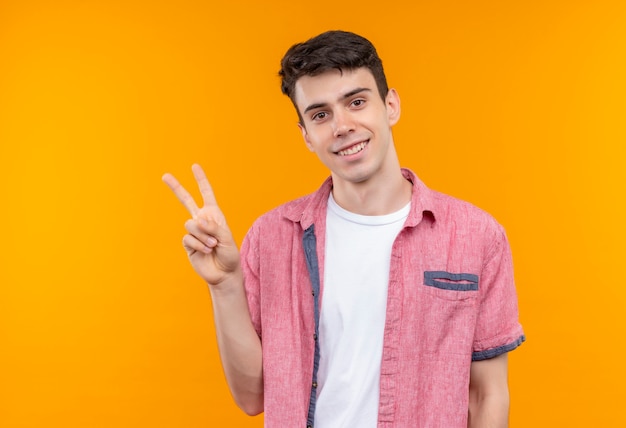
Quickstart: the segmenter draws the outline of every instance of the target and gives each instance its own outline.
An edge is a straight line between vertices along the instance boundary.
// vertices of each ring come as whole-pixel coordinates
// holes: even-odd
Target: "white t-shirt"
[[[319,325],[320,357],[315,422],[316,428],[363,427],[376,427],[378,414],[380,367],[381,363],[391,251],[394,240],[401,229],[410,211],[410,203],[396,213],[380,216],[365,216],[352,213],[338,206],[330,193],[327,213],[324,276],[324,284]]]

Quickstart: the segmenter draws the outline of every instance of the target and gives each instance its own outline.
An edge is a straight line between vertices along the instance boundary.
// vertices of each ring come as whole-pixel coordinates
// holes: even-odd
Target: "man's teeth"
[[[347,149],[337,152],[341,156],[351,155],[360,152],[365,147],[367,143],[366,142],[362,142],[360,143],[355,145]]]

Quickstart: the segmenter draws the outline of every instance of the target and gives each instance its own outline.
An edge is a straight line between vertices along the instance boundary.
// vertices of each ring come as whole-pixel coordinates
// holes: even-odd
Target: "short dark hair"
[[[330,70],[352,70],[363,67],[369,69],[375,80],[381,98],[385,100],[388,91],[388,87],[381,60],[371,42],[365,38],[354,33],[343,31],[327,31],[302,43],[298,43],[290,47],[282,59],[279,75],[282,79],[281,86],[282,92],[290,98],[297,110],[294,94],[295,87],[297,80],[303,76],[315,76]]]

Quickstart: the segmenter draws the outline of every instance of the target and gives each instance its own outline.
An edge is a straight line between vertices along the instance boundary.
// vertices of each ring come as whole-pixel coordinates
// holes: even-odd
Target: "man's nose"
[[[334,137],[341,137],[347,135],[352,132],[355,128],[353,119],[349,113],[340,111],[334,113]]]

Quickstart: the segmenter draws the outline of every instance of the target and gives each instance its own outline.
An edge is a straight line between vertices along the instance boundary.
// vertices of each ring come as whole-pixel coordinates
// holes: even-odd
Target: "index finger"
[[[167,173],[163,175],[162,179],[165,183],[174,193],[180,201],[186,208],[193,217],[195,218],[199,209],[192,196],[178,181],[172,174]]]
[[[199,164],[192,164],[192,170],[200,191],[204,202],[204,206],[217,206],[217,202],[214,193],[210,184],[202,168]]]

